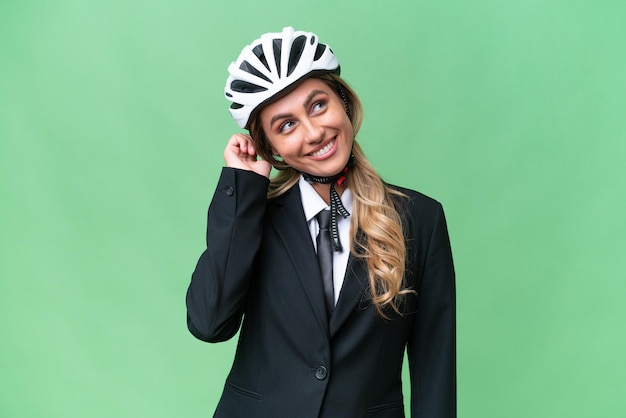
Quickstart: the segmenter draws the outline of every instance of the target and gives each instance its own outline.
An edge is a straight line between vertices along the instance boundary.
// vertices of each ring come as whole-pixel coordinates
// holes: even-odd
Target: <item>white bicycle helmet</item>
[[[330,47],[325,44],[319,43],[316,35],[310,32],[296,31],[291,27],[285,27],[282,32],[262,34],[260,38],[243,48],[236,62],[231,63],[228,68],[229,74],[225,88],[225,95],[227,99],[233,102],[230,107],[230,113],[240,128],[248,128],[252,113],[262,104],[268,101],[304,77],[314,72],[333,72],[339,75],[340,69],[338,61]]]

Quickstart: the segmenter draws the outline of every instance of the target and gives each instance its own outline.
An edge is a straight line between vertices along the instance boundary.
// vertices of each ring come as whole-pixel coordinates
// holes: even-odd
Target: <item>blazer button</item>
[[[320,366],[316,369],[315,373],[315,377],[319,380],[324,380],[327,376],[328,372],[325,366]]]
[[[234,188],[232,186],[228,186],[225,190],[225,192],[228,196],[232,196],[234,193]]]

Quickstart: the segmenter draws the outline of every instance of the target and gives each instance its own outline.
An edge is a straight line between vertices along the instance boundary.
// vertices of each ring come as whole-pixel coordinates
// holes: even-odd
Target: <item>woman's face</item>
[[[262,128],[270,143],[273,154],[279,156],[291,167],[301,172],[324,177],[336,175],[345,167],[351,153],[353,141],[353,129],[344,107],[344,103],[326,83],[319,79],[309,78],[302,82],[293,91],[262,109],[259,115]]]

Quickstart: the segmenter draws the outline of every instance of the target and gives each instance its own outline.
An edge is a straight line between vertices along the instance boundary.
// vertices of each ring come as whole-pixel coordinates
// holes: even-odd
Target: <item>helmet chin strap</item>
[[[341,215],[344,219],[351,215],[350,214],[343,205],[340,197],[335,188],[335,184],[342,187],[346,181],[346,173],[354,166],[355,162],[354,155],[351,155],[344,169],[336,175],[328,177],[322,177],[316,176],[306,173],[302,173],[303,176],[307,181],[324,184],[330,184],[330,211],[331,213],[330,228],[333,250],[342,252],[343,248],[340,241],[337,223],[337,214]]]

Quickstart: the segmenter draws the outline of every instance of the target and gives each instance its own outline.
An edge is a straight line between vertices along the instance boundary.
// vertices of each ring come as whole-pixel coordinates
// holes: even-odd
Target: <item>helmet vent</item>
[[[282,73],[281,68],[281,62],[280,64],[281,59],[282,39],[275,39],[277,38],[273,39],[273,49],[275,62],[277,70],[277,74],[281,74]]]
[[[287,76],[291,75],[298,63],[303,52],[305,45],[306,41],[306,37],[300,34],[293,42],[291,49],[288,63],[288,67]]]
[[[241,104],[233,102],[230,106],[231,109],[239,109],[245,107]]]
[[[317,46],[314,57],[314,61],[317,61],[323,54],[326,49],[326,45],[320,43]]]
[[[258,70],[254,67],[247,61],[243,61],[240,66],[239,68],[244,71],[250,73],[271,83],[271,80]]]
[[[258,45],[251,50],[254,54],[262,63],[266,68],[269,72],[270,69],[268,64],[264,53],[262,43]]]
[[[267,88],[245,81],[241,80],[234,80],[231,84],[231,89],[236,92],[243,93],[256,93],[268,90]]]

